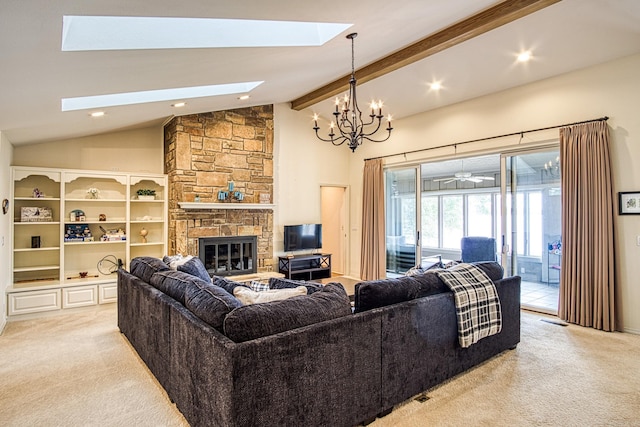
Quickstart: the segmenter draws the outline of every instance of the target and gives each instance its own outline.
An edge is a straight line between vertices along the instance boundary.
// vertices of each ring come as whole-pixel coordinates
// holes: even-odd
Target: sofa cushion
[[[150,284],[164,293],[173,298],[185,306],[185,293],[187,288],[199,283],[206,283],[197,277],[184,272],[176,271],[169,269],[169,270],[156,273],[151,277]]]
[[[211,282],[211,278],[206,268],[200,259],[196,257],[193,257],[184,263],[177,265],[177,270],[190,274],[199,278],[207,282]]]
[[[322,284],[313,282],[302,281],[284,278],[269,278],[269,289],[277,289],[294,288],[300,286],[305,286],[307,289],[307,293],[310,294],[322,290],[323,286]]]
[[[152,257],[137,257],[132,259],[130,265],[130,273],[147,283],[149,283],[153,274],[157,272],[170,270],[170,267],[160,259]]]
[[[211,278],[213,284],[222,288],[232,295],[234,294],[234,290],[237,286],[241,286],[249,288],[248,284],[233,281],[227,278],[219,276],[214,276]]]
[[[368,281],[355,284],[354,309],[356,313],[380,307],[414,299],[417,297],[420,285],[414,276],[403,276],[405,277],[392,278]]]
[[[225,316],[234,309],[243,306],[239,300],[222,288],[213,284],[198,279],[193,282],[193,286],[187,286],[185,294],[185,305],[192,313],[211,326],[221,331]]]
[[[293,297],[307,294],[307,290],[303,285],[295,288],[281,289],[274,289],[262,291],[255,291],[249,288],[239,286],[234,289],[234,296],[238,299],[245,305],[270,302],[287,299]]]
[[[495,282],[503,278],[504,274],[504,270],[502,266],[498,263],[493,261],[484,261],[480,262],[470,263],[480,268],[493,282]]]
[[[227,337],[236,342],[242,342],[291,330],[301,327],[351,314],[350,302],[344,287],[338,283],[330,283],[324,286],[322,290],[311,295],[303,295],[284,300],[261,304],[248,305],[237,308],[227,315],[224,321],[224,332]]]

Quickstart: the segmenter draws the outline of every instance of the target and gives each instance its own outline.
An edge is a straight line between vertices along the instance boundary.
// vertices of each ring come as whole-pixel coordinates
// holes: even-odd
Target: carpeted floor
[[[522,316],[522,340],[516,351],[509,351],[429,391],[429,400],[422,403],[412,400],[399,406],[389,415],[374,422],[372,426],[640,426],[640,336],[617,333],[606,333],[570,325],[566,327],[543,321],[544,317],[523,311]],[[183,426],[187,423],[117,329],[115,304],[43,319],[9,323],[0,339],[0,426]]]

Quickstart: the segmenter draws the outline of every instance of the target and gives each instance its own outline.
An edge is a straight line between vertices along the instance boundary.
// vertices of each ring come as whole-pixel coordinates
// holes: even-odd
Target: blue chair
[[[481,237],[469,236],[461,238],[461,261],[465,263],[483,261],[496,261],[496,255],[497,251],[495,238]]]

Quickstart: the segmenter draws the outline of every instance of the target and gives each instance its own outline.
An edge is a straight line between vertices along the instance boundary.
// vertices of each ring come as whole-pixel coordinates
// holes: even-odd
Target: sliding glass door
[[[385,171],[386,244],[387,272],[393,274],[402,274],[412,267],[418,265],[417,257],[418,239],[419,231],[417,227],[417,219],[418,205],[416,184],[417,167],[389,170]]]
[[[506,201],[502,207],[502,241],[503,245],[502,262],[506,274],[522,276],[522,305],[551,312],[557,311],[557,296],[560,273],[560,261],[562,254],[560,184],[559,151],[546,149],[502,156],[503,177],[502,188],[502,199]]]

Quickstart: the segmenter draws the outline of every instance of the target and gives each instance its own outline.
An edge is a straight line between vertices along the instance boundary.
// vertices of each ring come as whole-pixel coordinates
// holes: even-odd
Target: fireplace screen
[[[255,273],[257,270],[257,236],[238,236],[236,237],[226,237],[204,238],[199,238],[199,257],[205,266],[210,275],[222,276],[237,275]]]

